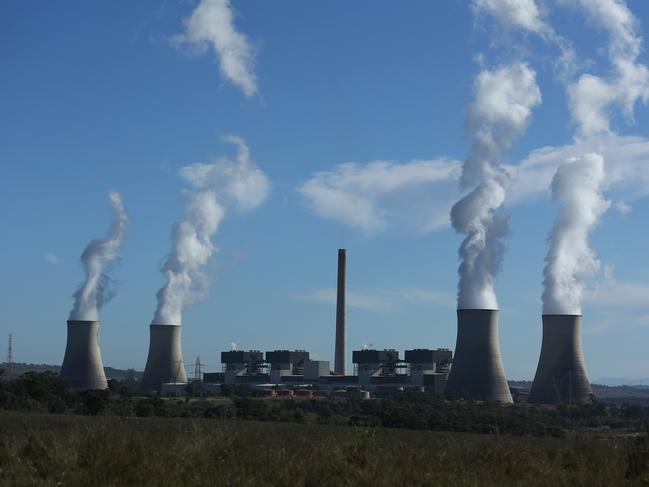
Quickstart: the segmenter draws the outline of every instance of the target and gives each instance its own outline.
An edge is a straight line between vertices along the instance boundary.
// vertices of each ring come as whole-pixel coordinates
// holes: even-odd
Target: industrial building
[[[203,384],[247,384],[264,388],[270,385],[285,386],[316,386],[321,390],[328,391],[347,388],[356,388],[374,392],[378,390],[396,390],[412,387],[423,388],[442,395],[444,391],[452,359],[452,352],[447,349],[414,349],[405,351],[405,359],[401,359],[398,351],[393,349],[385,350],[363,349],[352,352],[355,375],[340,375],[330,370],[330,361],[310,360],[309,352],[302,350],[276,350],[266,352],[263,360],[261,351],[230,351],[221,353],[223,372],[203,374]]]

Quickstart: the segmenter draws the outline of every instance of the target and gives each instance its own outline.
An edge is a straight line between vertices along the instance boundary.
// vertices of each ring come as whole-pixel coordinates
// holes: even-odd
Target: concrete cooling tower
[[[498,337],[498,310],[480,309],[457,309],[458,328],[455,353],[445,393],[450,396],[459,395],[466,398],[507,403],[512,402],[512,397],[508,386],[500,353]]]
[[[587,376],[583,357],[581,341],[581,331],[582,315],[542,315],[543,333],[541,353],[537,369],[528,400],[529,403],[558,404],[562,403],[573,404],[581,404],[589,402],[592,397],[592,390]]]
[[[76,389],[107,389],[107,384],[100,352],[98,334],[99,336],[99,321],[88,321],[68,320],[67,325],[67,343],[63,362],[60,372],[60,376],[65,382],[68,387]]]
[[[146,392],[161,391],[162,383],[187,383],[187,378],[181,350],[181,325],[170,325],[150,324],[150,347],[144,373],[140,387],[140,392]]]

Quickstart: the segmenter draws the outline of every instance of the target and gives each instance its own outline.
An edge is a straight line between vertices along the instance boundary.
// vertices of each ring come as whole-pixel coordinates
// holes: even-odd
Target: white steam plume
[[[517,62],[492,71],[483,70],[476,79],[474,98],[468,110],[466,126],[472,140],[472,148],[464,163],[462,173],[462,185],[471,191],[455,204],[451,211],[451,222],[457,232],[466,235],[459,250],[461,262],[459,268],[458,309],[497,309],[498,305],[495,293],[495,277],[501,266],[504,250],[502,239],[508,231],[508,221],[506,215],[499,210],[505,199],[509,177],[498,161],[502,154],[527,127],[533,107],[541,103],[541,95],[535,79],[535,72],[525,63]]]
[[[548,314],[581,314],[582,298],[586,279],[593,276],[599,267],[594,251],[588,246],[588,236],[591,229],[611,204],[602,197],[602,189],[607,179],[603,157],[597,153],[589,153],[579,158],[570,159],[558,168],[552,184],[553,198],[564,203],[560,210],[549,240],[550,245],[544,271],[543,313]],[[572,116],[577,125],[576,141],[594,145],[611,134],[610,123],[612,105],[620,107],[627,120],[632,122],[635,103],[639,100],[646,102],[649,98],[649,69],[636,61],[642,48],[642,39],[636,31],[637,21],[623,0],[562,0],[563,3],[579,7],[594,25],[606,31],[609,37],[608,54],[614,72],[608,79],[585,73],[574,83],[567,88]]]
[[[572,45],[567,39],[559,35],[546,19],[544,10],[540,8],[535,0],[472,0],[471,6],[477,18],[483,15],[493,18],[502,28],[505,32],[518,31],[533,33],[537,35],[546,42],[557,47],[560,53],[554,62],[555,73],[562,79],[567,79],[573,76],[578,67],[577,57]]]
[[[111,281],[103,271],[106,265],[117,258],[117,250],[124,237],[128,219],[120,194],[112,191],[109,196],[113,209],[114,215],[107,238],[91,240],[81,255],[81,259],[86,275],[85,280],[74,295],[75,301],[74,306],[70,313],[69,320],[95,321],[99,320],[99,309],[112,298],[114,294],[110,288]]]
[[[600,265],[594,252],[588,245],[588,236],[590,231],[611,204],[602,197],[602,188],[605,178],[603,157],[596,153],[589,153],[579,158],[570,159],[558,168],[552,183],[552,195],[554,200],[564,203],[559,210],[552,232],[549,237],[549,247],[544,271],[543,314],[581,314],[582,297],[585,284],[585,279],[594,275]]]
[[[210,164],[193,164],[180,169],[180,175],[195,188],[186,192],[190,200],[186,208],[184,219],[173,227],[172,234],[173,243],[171,252],[162,268],[162,272],[166,278],[166,284],[156,293],[158,303],[153,320],[154,324],[180,325],[182,321],[182,311],[204,295],[208,284],[203,268],[215,251],[215,247],[211,240],[224,216],[231,207],[239,211],[247,211],[261,204],[268,194],[269,184],[265,174],[250,161],[249,150],[242,138],[235,136],[228,136],[224,140],[237,146],[238,150],[236,160],[221,158]]]
[[[615,73],[607,79],[590,74],[584,74],[568,88],[571,112],[579,130],[578,136],[584,138],[597,136],[610,131],[610,107],[617,105],[621,109],[628,122],[633,123],[633,113],[635,104],[639,100],[645,103],[649,100],[649,71],[645,65],[637,62],[642,46],[642,38],[636,31],[638,23],[636,19],[622,0],[561,0],[563,3],[579,7],[594,25],[606,31],[609,37],[608,56]]]
[[[253,69],[254,49],[245,35],[236,30],[234,23],[234,14],[229,0],[201,0],[189,18],[184,21],[186,32],[173,37],[172,42],[177,45],[190,44],[204,51],[210,44],[219,58],[221,74],[237,86],[249,97],[257,93],[257,80]]]

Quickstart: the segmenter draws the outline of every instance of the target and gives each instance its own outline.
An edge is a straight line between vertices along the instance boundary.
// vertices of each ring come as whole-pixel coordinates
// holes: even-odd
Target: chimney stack
[[[542,315],[543,335],[541,353],[537,369],[528,400],[531,403],[554,404],[583,404],[591,401],[592,391],[586,372],[581,343],[581,331],[582,315]]]
[[[338,256],[337,294],[336,319],[335,355],[334,366],[334,373],[340,375],[346,375],[346,293],[345,289],[346,281],[346,257],[347,253],[346,249],[338,249]]]
[[[147,360],[139,392],[161,392],[162,383],[187,383],[187,377],[181,351],[181,325],[170,325],[150,324],[150,346]]]
[[[60,371],[60,376],[65,382],[68,387],[75,389],[107,389],[107,384],[100,352],[98,336],[99,332],[99,321],[67,320],[67,343],[63,362]]]
[[[498,310],[484,309],[457,309],[458,328],[455,352],[445,392],[450,395],[459,394],[465,398],[506,403],[512,403],[512,397],[508,386],[500,353],[498,337]]]

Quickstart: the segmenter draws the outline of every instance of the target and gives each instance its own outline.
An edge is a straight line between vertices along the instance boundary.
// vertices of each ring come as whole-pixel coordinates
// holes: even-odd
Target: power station
[[[365,393],[413,388],[419,390],[425,389],[454,398],[510,403],[512,399],[501,357],[498,335],[499,310],[495,309],[458,309],[455,355],[448,349],[413,348],[405,351],[404,357],[395,349],[380,350],[365,348],[352,352],[353,374],[347,374],[346,268],[347,249],[338,249],[334,354],[333,371],[327,360],[313,360],[306,350],[274,350],[263,353],[257,350],[232,350],[221,353],[222,372],[202,373],[203,385],[217,387],[221,384],[248,384],[266,392],[269,385],[299,387],[315,386],[324,391],[359,389]],[[528,402],[547,404],[573,403],[582,404],[593,400],[584,362],[581,343],[581,315],[542,315],[543,337],[540,358]],[[144,374],[138,388],[141,393],[163,393],[171,389],[177,393],[188,380],[182,355],[181,338],[182,326],[152,323],[150,327],[150,343]],[[60,375],[71,389],[103,389],[107,387],[99,346],[99,321],[83,321],[69,320],[68,325],[67,343]],[[202,374],[197,371],[195,381]]]
[[[331,392],[337,390],[356,389],[374,392],[410,389],[427,389],[441,395],[444,391],[452,359],[452,352],[447,349],[414,349],[405,351],[405,359],[400,358],[399,351],[392,349],[383,350],[369,349],[361,349],[352,352],[355,371],[354,375],[340,375],[331,372],[329,361],[313,360],[308,352],[303,350],[274,350],[263,353],[257,350],[220,352],[224,371],[203,374],[203,384],[246,384],[259,389],[266,389],[272,385],[301,387],[317,385],[319,390]],[[165,388],[172,388],[174,384],[168,384]]]
[[[88,321],[68,320],[67,325],[67,343],[64,358],[59,375],[66,383],[68,387],[75,389],[107,389],[107,382],[103,367],[99,345],[99,321]]]
[[[541,352],[537,369],[530,393],[528,402],[547,404],[583,404],[592,401],[592,390],[586,373],[581,342],[581,335],[582,315],[551,315],[547,314],[542,316],[543,334]]]

